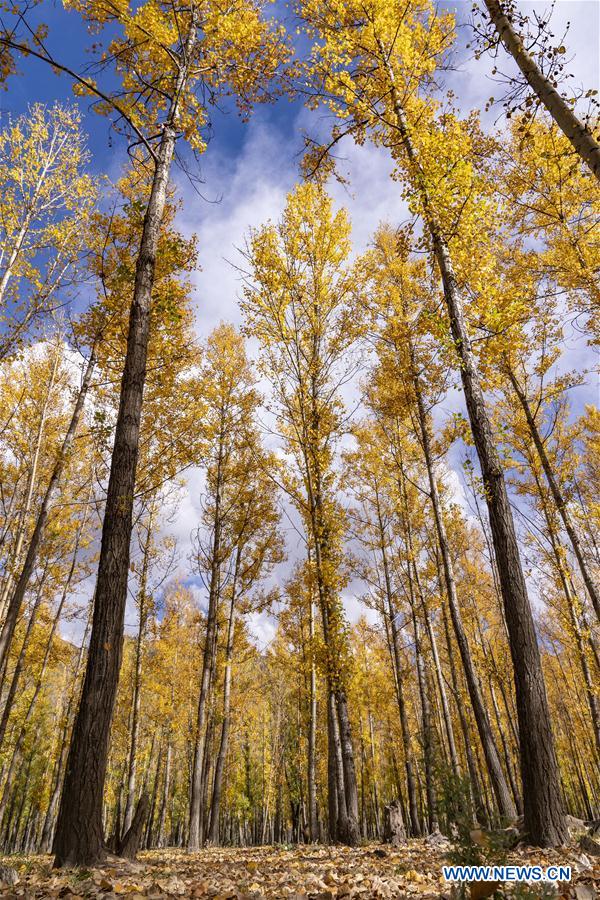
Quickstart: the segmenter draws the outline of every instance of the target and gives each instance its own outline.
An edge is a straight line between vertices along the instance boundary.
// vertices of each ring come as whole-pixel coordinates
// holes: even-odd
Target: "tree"
[[[0,342],[0,360],[12,355],[32,332],[34,325],[38,330],[51,311],[66,303],[65,291],[82,275],[76,271],[84,250],[89,219],[97,196],[97,183],[86,171],[89,157],[78,111],[74,108],[57,104],[50,108],[35,103],[28,112],[9,122],[0,133],[0,318],[3,327]]]
[[[207,711],[214,683],[219,615],[223,600],[230,602],[227,645],[232,653],[234,616],[241,597],[277,560],[282,550],[274,530],[278,520],[273,492],[269,487],[268,470],[272,462],[261,448],[255,421],[259,399],[254,383],[256,379],[246,355],[242,338],[230,325],[222,324],[208,338],[202,376],[206,406],[204,429],[206,476],[203,521],[197,533],[197,569],[204,581],[208,594],[208,602],[199,694],[190,803],[189,848],[197,851],[204,841],[207,738]],[[224,691],[224,727],[213,789],[210,838],[215,843],[218,839],[219,809],[222,773],[228,737],[228,681],[232,659],[228,660]]]
[[[441,373],[436,372],[435,354],[431,347],[424,345],[422,320],[428,315],[427,301],[430,286],[420,263],[411,263],[404,256],[406,245],[402,235],[397,235],[390,229],[382,228],[376,235],[373,248],[365,262],[371,274],[373,314],[379,346],[378,358],[381,371],[374,381],[380,387],[390,383],[393,387],[379,399],[373,391],[373,402],[383,404],[383,414],[396,404],[408,406],[405,412],[411,419],[409,429],[414,429],[421,448],[427,474],[428,494],[432,508],[450,614],[482,745],[501,817],[511,820],[517,813],[500,761],[487,711],[484,705],[461,616],[451,554],[435,467],[435,454],[431,433],[428,397],[438,392]],[[395,402],[394,389],[399,386],[399,399]],[[424,371],[428,371],[429,384],[425,384]]]
[[[600,145],[594,136],[589,124],[584,124],[575,114],[569,101],[557,91],[560,66],[557,70],[556,60],[566,52],[564,46],[548,48],[545,57],[542,52],[539,65],[528,50],[524,38],[514,27],[514,20],[520,18],[513,0],[503,4],[500,0],[484,0],[485,8],[497,36],[496,41],[490,39],[490,43],[493,48],[499,39],[513,58],[530,88],[548,111],[554,121],[570,142],[575,151],[587,165],[600,182]],[[542,68],[545,62],[548,71],[546,75]],[[527,21],[521,17],[523,24]]]
[[[27,45],[27,11],[17,19],[24,31],[3,29],[3,76],[11,73],[10,50],[32,56],[73,77],[80,92],[92,94],[100,112],[115,114],[118,122],[136,136],[148,154],[152,174],[136,266],[128,334],[99,561],[95,611],[81,702],[75,723],[55,838],[56,865],[75,862],[88,864],[102,857],[103,838],[101,812],[110,726],[120,665],[132,522],[132,511],[157,249],[176,141],[184,135],[198,151],[204,147],[200,131],[207,118],[201,98],[233,93],[246,112],[254,101],[268,99],[268,84],[286,54],[280,32],[261,19],[261,6],[249,0],[238,1],[224,14],[211,3],[193,4],[183,11],[169,3],[115,8],[110,2],[73,2],[95,32],[107,26],[112,40],[101,52],[101,67],[113,66],[122,83],[114,94],[55,60],[41,38]]]
[[[485,493],[509,635],[517,698],[526,829],[532,842],[547,845],[561,844],[566,834],[560,801],[558,768],[539,649],[501,462],[495,445],[465,312],[465,301],[452,248],[461,261],[460,233],[477,205],[484,203],[470,174],[470,150],[478,136],[469,134],[471,122],[462,123],[452,114],[436,120],[436,100],[419,94],[419,88],[428,85],[445,50],[452,43],[454,24],[451,15],[435,16],[428,4],[390,7],[388,3],[376,3],[367,10],[361,4],[347,4],[343,10],[315,0],[300,4],[301,13],[315,39],[309,67],[316,99],[323,97],[345,127],[338,126],[334,140],[351,130],[358,141],[370,135],[375,142],[389,147],[414,209],[423,219],[427,249],[433,254],[442,282],[447,316],[461,377],[471,429],[485,485]],[[452,134],[455,142],[467,141],[461,149],[461,162],[441,174],[440,149]],[[325,155],[326,149],[315,150],[308,161],[309,167]],[[453,154],[460,143],[448,149]]]
[[[333,213],[331,200],[320,187],[309,184],[299,186],[289,197],[281,223],[277,226],[266,226],[251,233],[247,256],[251,270],[243,304],[248,333],[261,341],[261,369],[273,384],[278,426],[294,468],[285,485],[303,520],[307,542],[314,559],[315,576],[325,642],[328,689],[329,767],[329,835],[353,845],[359,841],[358,798],[347,691],[348,644],[340,591],[342,582],[340,513],[332,464],[335,446],[342,429],[343,411],[338,391],[354,365],[348,352],[356,336],[348,303],[356,282],[347,263],[349,226],[344,212]]]

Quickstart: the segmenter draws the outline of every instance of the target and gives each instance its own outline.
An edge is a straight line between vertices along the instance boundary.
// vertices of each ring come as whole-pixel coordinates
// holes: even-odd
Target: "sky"
[[[174,177],[183,202],[177,225],[184,234],[197,234],[200,267],[193,277],[198,335],[205,337],[222,320],[239,324],[240,275],[235,266],[242,262],[239,252],[249,228],[280,217],[287,195],[299,177],[298,167],[303,145],[303,132],[314,134],[326,127],[319,113],[305,110],[300,103],[282,98],[271,106],[260,106],[246,124],[230,108],[212,113],[213,135],[200,162],[201,192],[196,191],[181,170]],[[386,151],[368,144],[358,148],[349,140],[338,148],[348,183],[345,187],[335,182],[329,186],[337,204],[347,207],[351,219],[354,253],[364,251],[380,221],[399,225],[407,216],[398,185],[390,179],[392,165]],[[574,85],[600,89],[600,0],[556,0],[552,20],[553,32],[561,38],[568,21],[571,25],[565,39],[567,67]],[[465,47],[470,38],[469,20],[471,1],[443,5],[455,11],[460,25],[455,71],[446,73],[445,82],[462,112],[484,107],[489,96],[499,92],[490,74],[495,61],[488,56],[476,61]],[[10,79],[7,92],[0,93],[0,127],[32,102],[74,102],[68,78],[55,76],[44,64],[27,58],[19,61],[20,76]],[[75,12],[66,13],[61,4],[42,0],[35,13],[49,25],[48,44],[56,57],[78,71],[90,61],[86,49],[92,41]],[[86,103],[79,101],[85,131],[88,135],[92,170],[116,181],[127,158],[124,138],[111,134],[106,120],[89,110]],[[188,569],[189,537],[198,520],[202,479],[198,470],[187,474],[187,482],[177,513],[168,530],[178,537],[182,571]],[[575,333],[565,349],[565,363],[592,366],[595,358]],[[459,457],[450,458],[448,476],[458,500],[463,502]],[[576,406],[598,400],[598,382],[590,377],[575,399]],[[273,635],[274,622],[264,617],[253,623],[257,639],[264,645]],[[456,391],[443,402],[436,415],[443,417],[463,405],[461,395]],[[356,600],[357,586],[351,585],[345,598],[351,619],[363,611]],[[497,106],[482,117],[489,128],[503,127],[502,110]],[[518,3],[522,10],[541,12],[549,7],[546,3]],[[278,17],[289,21],[289,11],[279,3],[274,7]],[[513,62],[502,55],[500,69],[511,73]],[[202,606],[204,602],[199,582],[192,582]],[[291,558],[300,551],[290,537]]]

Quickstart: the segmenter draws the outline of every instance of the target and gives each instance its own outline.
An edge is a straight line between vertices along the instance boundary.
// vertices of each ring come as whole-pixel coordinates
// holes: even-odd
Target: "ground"
[[[12,856],[0,860],[0,864],[13,870],[0,869],[0,877],[19,880],[12,885],[0,883],[0,896],[7,898],[101,898],[111,900],[124,896],[134,900],[182,897],[223,900],[274,900],[281,897],[290,900],[325,900],[359,898],[421,898],[426,899],[458,897],[459,893],[443,881],[441,867],[446,862],[443,849],[421,841],[411,841],[407,846],[396,848],[373,844],[358,848],[303,846],[299,847],[211,848],[192,855],[176,849],[141,853],[136,864],[114,859],[101,869],[60,871],[52,870],[49,856]],[[576,846],[569,850],[543,851],[524,848],[511,855],[510,862],[547,866],[553,864],[572,865],[573,881],[549,895],[537,887],[532,893],[521,887],[516,896],[523,898],[557,897],[587,900],[600,896],[600,859],[588,858]],[[491,896],[478,887],[472,897]]]

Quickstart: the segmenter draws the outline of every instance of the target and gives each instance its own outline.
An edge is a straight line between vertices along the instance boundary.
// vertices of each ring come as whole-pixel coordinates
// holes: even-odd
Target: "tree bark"
[[[63,778],[68,748],[68,737],[70,728],[72,712],[77,703],[77,689],[79,676],[85,656],[87,641],[91,625],[93,602],[92,601],[87,619],[86,626],[77,658],[73,675],[72,683],[64,718],[64,723],[61,734],[59,755],[56,764],[55,779],[44,821],[40,848],[41,852],[46,853],[50,851]]]
[[[506,371],[511,384],[522,408],[553,499],[568,536],[584,582],[600,623],[600,593],[586,562],[576,530],[573,525],[567,506],[554,473],[526,395],[518,381],[512,368],[507,363]]]
[[[211,566],[206,630],[196,727],[196,737],[191,788],[188,846],[189,851],[196,851],[200,849],[202,836],[202,809],[204,758],[206,743],[205,725],[216,637],[219,587],[220,583],[221,527],[222,458],[223,451],[221,440],[218,459],[215,502],[214,526],[211,559]]]
[[[402,667],[400,653],[400,637],[397,624],[397,614],[393,600],[391,580],[387,555],[383,525],[378,506],[378,519],[381,536],[381,550],[386,592],[387,610],[390,623],[391,638],[394,666],[396,674],[396,690],[404,753],[408,801],[410,816],[411,832],[414,837],[421,837],[422,831],[418,811],[418,807],[413,746],[410,732],[402,683]]]
[[[21,573],[9,602],[0,638],[0,668],[3,664],[4,659],[10,648],[20,609],[35,565],[42,540],[52,500],[56,492],[72,447],[73,442],[83,410],[96,362],[95,344],[92,348],[67,431],[53,468],[51,476],[38,513],[35,525]]]
[[[406,833],[402,811],[402,806],[400,800],[396,800],[384,807],[384,832],[383,836],[384,842],[392,844],[394,846],[400,846],[406,844]]]
[[[171,119],[163,130],[136,266],[134,293],[130,314],[127,347],[103,524],[92,630],[81,700],[73,729],[53,848],[56,866],[97,864],[104,856],[104,839],[102,823],[102,806],[111,725],[121,663],[132,526],[132,517],[144,386],[145,382],[150,324],[150,310],[158,243],[176,137],[175,123]],[[172,109],[172,119],[177,113],[175,100]]]
[[[148,523],[147,538],[143,551],[143,557],[139,595],[139,623],[136,641],[136,648],[132,705],[132,716],[130,736],[130,748],[128,765],[127,797],[123,825],[123,829],[126,833],[131,826],[134,814],[136,785],[137,747],[138,742],[141,699],[142,657],[143,644],[148,615],[147,600],[148,571],[151,548],[154,506],[151,500]]]
[[[496,449],[479,376],[466,325],[462,300],[446,240],[432,206],[425,178],[396,89],[395,77],[384,49],[380,42],[381,63],[388,76],[391,98],[401,142],[413,171],[434,253],[440,271],[453,341],[460,364],[460,373],[473,437],[481,468],[513,663],[519,725],[521,770],[524,804],[524,826],[530,842],[540,846],[558,846],[566,840],[567,832],[561,802],[559,772],[537,637],[521,563],[515,529],[501,462]]]
[[[315,652],[315,630],[313,598],[311,593],[309,600],[309,644],[310,664],[309,687],[309,719],[307,767],[308,801],[308,813],[309,835],[311,842],[316,842],[318,838],[317,803],[316,788],[316,737],[317,715],[317,694]]]
[[[426,673],[422,652],[420,626],[414,608],[412,612],[415,646],[416,666],[421,706],[423,751],[428,814],[430,833],[439,830],[437,810],[437,799],[434,782],[433,765],[433,739],[430,706]]]
[[[358,789],[351,734],[351,729],[346,692],[343,687],[338,687],[335,693],[339,725],[344,781],[344,791],[346,803],[347,821],[345,832],[345,840],[349,846],[356,846],[360,840],[359,812],[358,803]]]
[[[537,473],[533,472],[545,519],[555,564],[565,597],[572,629],[575,639],[579,661],[582,671],[590,713],[596,748],[597,757],[600,762],[600,711],[598,701],[585,647],[580,623],[578,619],[577,602],[571,584],[570,574],[566,565],[564,550],[561,546],[552,521],[546,500]]]
[[[516,815],[516,810],[501,764],[486,708],[480,691],[459,606],[452,560],[443,515],[441,500],[433,466],[430,437],[416,355],[413,345],[409,338],[409,348],[421,443],[428,476],[430,502],[432,507],[451,619],[479,734],[500,815],[507,819],[513,819]]]
[[[146,817],[148,813],[149,801],[148,795],[144,793],[141,797],[137,805],[134,817],[131,825],[120,842],[117,851],[119,855],[127,859],[134,860],[137,854],[140,845]]]
[[[600,181],[600,146],[586,126],[575,115],[570,105],[558,92],[551,82],[542,72],[523,44],[523,40],[513,27],[510,20],[503,9],[500,0],[484,0],[488,14],[506,50],[514,59],[529,85],[550,114],[552,118],[568,139],[576,152],[589,167],[596,178]]]
[[[211,844],[219,845],[219,824],[220,804],[222,791],[224,767],[227,754],[230,725],[230,711],[231,677],[235,623],[235,578],[234,580],[228,621],[223,698],[223,717],[218,754],[215,768],[212,797],[210,812],[210,822],[208,834],[208,839]]]
[[[11,595],[13,580],[12,571],[20,565],[23,544],[27,527],[27,519],[31,510],[43,437],[50,401],[51,392],[54,386],[59,364],[59,355],[57,351],[54,361],[47,390],[42,407],[36,435],[35,444],[25,495],[25,502],[20,517],[14,549],[12,553],[12,557],[6,566],[7,570],[0,600],[0,613],[3,619],[3,624],[0,633],[0,671],[4,672],[7,660],[18,611],[14,615],[14,604]],[[13,612],[11,616],[15,621],[7,623],[8,613],[12,604]]]

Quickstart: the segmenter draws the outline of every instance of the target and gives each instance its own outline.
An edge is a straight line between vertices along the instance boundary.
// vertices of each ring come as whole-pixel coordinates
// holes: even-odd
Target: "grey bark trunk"
[[[132,526],[132,517],[150,326],[150,310],[158,242],[166,199],[169,174],[174,151],[176,130],[170,122],[164,128],[149,201],[147,206],[137,264],[119,406],[103,524],[91,638],[81,700],[73,729],[54,841],[55,865],[94,865],[104,858],[102,810],[110,731],[121,663]]]
[[[388,614],[390,622],[391,638],[394,666],[396,674],[396,691],[404,750],[407,790],[412,835],[418,837],[422,835],[422,830],[418,812],[417,792],[413,746],[409,727],[402,682],[402,667],[400,653],[400,637],[396,619],[397,615],[393,600],[391,582],[382,521],[379,515],[379,525],[382,537],[381,548],[385,583]]]
[[[230,725],[230,712],[231,678],[235,624],[235,582],[232,589],[232,597],[230,607],[227,631],[226,653],[223,695],[223,717],[219,747],[215,768],[208,835],[209,843],[219,845],[219,826],[220,808],[225,762],[227,754]]]
[[[441,276],[452,336],[460,365],[460,371],[472,433],[481,468],[507,626],[514,672],[519,725],[521,770],[524,804],[524,826],[531,843],[541,846],[558,846],[566,840],[567,833],[561,799],[559,770],[535,626],[522,569],[515,529],[501,462],[495,446],[479,376],[466,325],[462,300],[447,245],[431,203],[428,189],[395,86],[395,78],[382,45],[382,64],[388,76],[398,132],[409,162],[414,169],[416,185],[420,195],[425,221]]]
[[[21,573],[9,602],[4,623],[0,637],[0,669],[10,648],[19,613],[38,555],[52,501],[57,490],[67,461],[80,420],[96,363],[95,345],[91,351],[82,382],[67,431],[53,468],[52,473],[37,516],[35,525]]]
[[[516,815],[516,808],[503,772],[487,712],[481,694],[461,616],[451,555],[443,515],[442,506],[432,461],[431,444],[415,351],[411,343],[410,351],[412,374],[423,454],[426,466],[430,491],[429,495],[434,515],[434,519],[451,618],[477,726],[500,815],[508,819],[513,819]]]
[[[316,736],[317,714],[317,686],[316,682],[314,608],[312,594],[309,599],[309,646],[310,660],[309,691],[309,720],[307,766],[308,798],[308,821],[310,842],[316,842],[319,836],[318,830],[316,786]]]
[[[562,97],[550,81],[542,72],[523,44],[523,40],[513,27],[499,0],[484,0],[488,14],[507,52],[512,56],[529,85],[548,111],[552,118],[568,139],[577,153],[588,166],[596,178],[600,181],[600,146],[586,126],[578,119],[569,103]]]
[[[508,377],[525,415],[528,427],[542,466],[551,494],[568,536],[584,582],[600,623],[600,593],[586,562],[577,532],[573,524],[564,498],[555,475],[527,398],[512,368],[507,364],[506,370]]]

